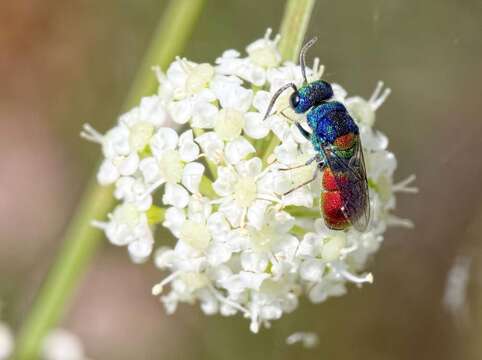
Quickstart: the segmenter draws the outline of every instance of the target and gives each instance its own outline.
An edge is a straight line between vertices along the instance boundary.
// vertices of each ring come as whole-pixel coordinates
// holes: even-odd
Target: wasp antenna
[[[263,121],[268,117],[277,99],[287,88],[292,87],[296,93],[297,90],[298,92],[296,85],[293,83],[290,83],[286,84],[277,90],[275,94],[273,96],[270,102],[266,112],[263,118]]]
[[[305,85],[307,83],[308,83],[306,75],[305,55],[308,49],[317,41],[317,37],[314,37],[305,44],[302,48],[300,52],[300,54],[299,61],[301,66],[301,70]]]

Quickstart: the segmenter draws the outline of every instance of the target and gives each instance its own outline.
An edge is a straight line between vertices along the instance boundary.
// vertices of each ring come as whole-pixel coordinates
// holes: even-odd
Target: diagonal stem
[[[280,29],[281,39],[279,47],[283,60],[296,62],[300,50],[302,45],[311,16],[314,5],[316,0],[287,0],[283,17]],[[273,134],[270,140],[265,147],[265,148],[262,158],[264,163],[266,163],[269,157],[279,143],[279,139],[275,136]]]
[[[22,360],[37,359],[42,340],[52,326],[56,324],[62,316],[66,305],[70,299],[73,291],[89,264],[100,244],[101,233],[97,230],[90,226],[90,220],[98,218],[105,218],[106,214],[115,205],[111,187],[101,187],[97,184],[94,176],[87,187],[77,210],[68,226],[62,246],[33,305],[20,330],[16,348],[15,359]],[[150,68],[154,65],[167,66],[172,59],[181,51],[191,34],[203,6],[204,0],[172,0],[164,13],[154,34],[152,40],[135,78],[124,105],[124,109],[129,108],[140,101],[142,96],[152,94],[156,85],[156,80]]]

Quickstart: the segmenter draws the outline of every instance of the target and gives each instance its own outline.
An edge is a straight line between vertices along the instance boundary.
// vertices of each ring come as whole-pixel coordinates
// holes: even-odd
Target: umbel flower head
[[[94,225],[102,229],[112,244],[126,247],[134,262],[144,262],[151,258],[164,275],[161,281],[153,286],[152,293],[160,298],[169,314],[174,312],[180,302],[198,303],[205,314],[240,315],[248,318],[253,332],[297,308],[300,296],[307,296],[314,304],[345,293],[348,282],[360,285],[373,282],[373,275],[363,270],[368,258],[378,250],[389,225],[412,225],[409,221],[393,216],[396,192],[416,192],[409,185],[414,176],[398,184],[392,182],[397,163],[394,154],[387,150],[388,138],[374,128],[376,112],[390,93],[380,81],[370,99],[350,95],[339,85],[333,84],[334,98],[345,105],[359,127],[364,150],[369,186],[371,222],[363,234],[355,230],[333,231],[326,227],[320,215],[320,179],[285,195],[287,191],[305,182],[313,176],[316,164],[288,171],[278,170],[305,163],[314,154],[312,145],[299,132],[293,120],[304,122],[305,117],[290,111],[288,103],[289,91],[279,98],[271,116],[262,120],[273,94],[282,86],[290,82],[300,85],[303,80],[300,67],[292,62],[283,62],[277,47],[279,36],[272,39],[269,29],[265,36],[249,45],[245,57],[235,50],[226,50],[213,64],[197,63],[178,57],[164,73],[155,68],[159,83],[158,94],[143,98],[139,105],[120,117],[116,126],[102,135],[86,124],[82,136],[102,145],[104,160],[98,172],[98,183],[115,185],[115,196],[120,202],[105,222],[95,221]],[[324,70],[316,58],[312,67],[307,69],[308,81],[319,80]],[[167,227],[173,238],[156,237],[158,226]]]

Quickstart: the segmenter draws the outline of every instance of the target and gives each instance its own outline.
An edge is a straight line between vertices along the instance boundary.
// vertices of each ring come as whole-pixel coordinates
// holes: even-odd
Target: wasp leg
[[[327,160],[323,159],[318,158],[318,160],[317,165],[319,170],[321,171],[325,170],[324,169],[327,165],[326,161]]]
[[[283,112],[285,111],[289,108],[287,107],[285,108],[279,112],[282,116],[286,118],[289,122],[294,122],[294,120],[292,119]]]
[[[295,122],[295,124],[302,135],[308,140],[312,139],[311,138],[311,134],[303,128],[299,122]]]
[[[288,120],[295,123],[295,124],[302,135],[304,137],[308,140],[312,139],[311,138],[311,134],[303,128],[299,122],[295,121],[286,115],[284,112],[286,109],[283,110],[279,113]]]
[[[283,194],[284,196],[289,194],[298,189],[316,180],[318,169],[318,167],[314,172],[313,177],[311,179],[307,181],[284,193]]]
[[[299,165],[293,166],[291,167],[278,169],[278,171],[287,171],[303,167],[310,165],[313,161],[318,160],[318,155],[315,155],[315,156],[309,159],[304,163]]]

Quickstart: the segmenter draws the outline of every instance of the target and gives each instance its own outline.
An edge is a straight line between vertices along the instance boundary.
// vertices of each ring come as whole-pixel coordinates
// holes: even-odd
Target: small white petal
[[[213,296],[208,297],[203,297],[201,300],[201,310],[207,315],[212,315],[216,314],[219,310],[218,302],[216,300]]]
[[[139,165],[139,169],[141,172],[146,183],[151,184],[156,182],[162,178],[160,170],[159,163],[154,157],[148,157],[141,160]]]
[[[228,196],[234,192],[234,186],[238,178],[237,174],[232,168],[228,167],[218,167],[218,177],[213,184],[213,188],[216,193],[221,196]]]
[[[246,112],[250,108],[253,96],[253,91],[240,86],[240,80],[234,77],[222,77],[215,81],[213,85],[213,90],[219,100],[222,107],[227,108],[235,109],[242,112]]]
[[[199,185],[204,172],[204,167],[202,164],[195,162],[189,163],[185,165],[183,172],[182,180],[182,184],[192,193],[197,193],[199,190]]]
[[[178,236],[180,231],[181,227],[185,220],[185,212],[181,209],[175,207],[171,207],[166,210],[165,217],[163,224],[163,226],[164,226],[171,230],[175,236]]]
[[[255,290],[259,290],[263,281],[269,277],[269,275],[265,273],[261,273],[257,274],[249,272],[243,271],[242,270],[239,274],[241,280],[244,284],[245,287]]]
[[[247,155],[256,151],[252,144],[243,137],[240,137],[228,143],[225,150],[226,160],[233,165],[236,164],[246,157]]]
[[[175,149],[178,143],[178,135],[176,131],[171,128],[164,127],[160,128],[152,138],[150,142],[151,149],[154,155],[158,158],[166,151]]]
[[[159,96],[153,95],[154,96],[149,96],[141,98],[140,108],[140,112],[139,116],[143,121],[147,121],[151,123],[155,126],[158,127],[165,123],[167,119],[167,114],[165,109]]]
[[[347,95],[347,91],[340,85],[335,83],[333,83],[331,84],[334,95],[333,98],[337,100],[335,101],[343,102],[345,99]]]
[[[251,159],[244,161],[239,162],[236,166],[238,173],[241,177],[255,177],[261,173],[262,166],[262,162],[260,158],[255,157]]]
[[[249,207],[247,215],[249,225],[250,225],[259,230],[261,229],[265,222],[265,215],[268,205],[270,205],[269,202],[261,200],[257,200]]]
[[[214,238],[222,237],[225,238],[226,234],[230,231],[230,227],[229,224],[223,214],[217,212],[211,215],[210,215],[208,219],[207,220],[207,225]]]
[[[212,128],[214,125],[214,120],[216,117],[218,112],[218,108],[214,105],[206,101],[201,100],[197,102],[193,105],[192,116],[192,127],[197,128]]]
[[[180,101],[174,101],[169,104],[168,109],[173,121],[179,124],[183,124],[187,123],[190,119],[193,113],[192,106],[189,100],[184,100]]]
[[[118,156],[124,156],[128,155],[131,150],[129,144],[129,131],[127,127],[123,125],[120,125],[113,128],[107,132],[104,136],[102,147],[103,153],[106,158],[112,158]]]
[[[346,294],[346,289],[343,282],[321,282],[316,285],[310,290],[309,295],[309,299],[314,303],[320,303],[324,301],[331,296],[340,296]]]
[[[158,249],[157,249],[154,255],[154,263],[156,267],[162,270],[162,269],[166,269],[172,266],[173,264],[173,259],[175,258],[175,254],[173,250],[171,248],[167,247],[162,247]]]
[[[197,250],[205,250],[209,245],[212,237],[207,226],[203,223],[196,221],[190,220],[186,220],[183,224],[181,228],[180,237],[181,240],[190,247]]]
[[[218,266],[228,261],[231,257],[232,252],[231,251],[230,247],[225,244],[219,243],[215,243],[210,246],[207,250],[207,260],[211,266]]]
[[[261,272],[265,271],[268,266],[269,260],[265,253],[261,253],[246,251],[241,254],[241,264],[242,268],[246,271],[255,272]]]
[[[291,260],[294,256],[297,250],[299,245],[299,241],[295,236],[289,235],[284,235],[273,247],[273,253],[279,257],[287,260]]]
[[[117,180],[119,176],[119,172],[117,168],[112,162],[110,159],[105,159],[102,163],[100,167],[98,172],[97,177],[98,182],[102,185],[108,185],[113,183]]]
[[[269,92],[265,91],[257,91],[255,95],[253,101],[253,106],[264,116],[265,113],[270,102],[272,98],[272,96]]]
[[[120,163],[119,167],[119,171],[120,175],[124,176],[128,176],[133,174],[137,171],[140,160],[138,154],[136,153],[132,153]]]
[[[187,74],[185,70],[185,68],[182,63],[183,60],[176,60],[169,66],[166,72],[166,74],[168,79],[174,86],[179,88],[184,86],[185,83],[187,78]],[[188,62],[186,63],[190,64],[192,63]]]
[[[269,117],[269,118],[264,121],[268,122],[271,129],[276,136],[283,141],[284,141],[291,137],[291,128],[286,119],[279,115],[274,115]]]
[[[311,259],[303,262],[300,268],[300,275],[303,280],[313,282],[317,282],[321,281],[322,276],[324,269],[324,265],[322,261],[318,259]]]
[[[185,188],[180,185],[167,183],[165,187],[165,192],[162,199],[163,203],[167,205],[171,205],[179,208],[183,208],[187,206],[189,199],[189,195]]]
[[[139,240],[133,242],[128,245],[128,251],[131,258],[135,263],[141,263],[147,260],[152,251],[153,246],[153,242],[151,241],[143,240]]]
[[[245,114],[245,125],[244,130],[246,134],[252,138],[256,139],[260,139],[268,135],[270,129],[267,121],[263,121],[263,114],[259,113],[250,112]]]
[[[194,143],[192,130],[188,130],[183,133],[179,138],[179,153],[183,161],[188,162],[193,161],[198,158],[199,154],[199,146],[195,143]]]
[[[215,132],[208,132],[202,135],[201,135],[196,138],[196,142],[200,145],[203,151],[209,159],[217,163],[220,161],[220,154],[222,154],[224,147],[224,142],[219,138]]]
[[[221,212],[231,224],[231,226],[236,227],[240,226],[240,224],[243,212],[243,209],[237,205],[234,201],[228,201],[228,202],[221,204],[219,208],[219,212]]]

